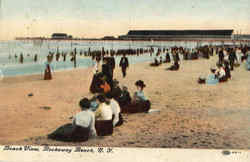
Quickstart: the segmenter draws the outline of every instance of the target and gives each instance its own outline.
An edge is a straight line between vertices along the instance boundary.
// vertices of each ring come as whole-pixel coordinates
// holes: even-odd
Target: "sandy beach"
[[[237,149],[250,149],[250,99],[250,72],[246,71],[243,64],[231,72],[232,76],[232,80],[216,85],[198,85],[197,78],[202,75],[208,75],[210,67],[214,66],[218,58],[215,56],[209,60],[203,59],[191,61],[181,61],[181,67],[179,71],[175,72],[164,70],[172,64],[164,64],[159,67],[150,67],[148,62],[129,66],[127,78],[123,79],[120,68],[116,67],[114,74],[114,78],[118,79],[121,85],[126,85],[132,95],[135,90],[134,82],[139,79],[143,79],[146,85],[145,92],[152,103],[152,109],[158,109],[160,112],[124,115],[125,123],[120,127],[115,128],[112,136],[103,137],[80,143],[72,143],[55,141],[47,139],[46,135],[52,132],[60,126],[71,122],[71,116],[80,111],[78,104],[79,100],[83,97],[90,97],[89,88],[93,73],[92,68],[54,73],[52,81],[43,81],[41,75],[23,76],[4,78],[0,83],[0,116],[1,120],[0,127],[0,144],[5,145],[9,144],[14,145],[49,145],[70,146],[74,145],[91,146],[134,147],[188,148],[197,148],[220,149],[224,148]],[[45,106],[51,107],[51,109],[44,109]],[[34,95],[29,97],[30,92]]]

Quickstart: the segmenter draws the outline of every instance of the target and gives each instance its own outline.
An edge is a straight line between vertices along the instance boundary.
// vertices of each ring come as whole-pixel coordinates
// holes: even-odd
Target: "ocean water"
[[[197,42],[177,41],[137,41],[67,41],[53,40],[47,41],[35,40],[37,41],[25,40],[20,41],[16,40],[11,41],[0,41],[0,79],[4,76],[30,75],[35,74],[42,74],[45,68],[46,57],[50,52],[56,52],[56,51],[69,53],[76,48],[78,53],[81,51],[88,51],[89,47],[92,51],[97,50],[101,50],[103,46],[105,50],[110,50],[127,49],[148,48],[152,45],[155,49],[160,48],[169,48],[175,46],[181,46],[185,48],[194,48],[198,46]],[[58,71],[74,69],[74,66],[70,59],[71,58],[68,53],[65,63],[60,56],[60,60],[58,62],[54,60],[52,63],[53,69],[54,71]],[[94,65],[91,58],[77,55],[77,68],[86,68]],[[155,58],[148,55],[144,55],[139,57],[133,56],[128,57],[130,64],[133,64],[141,62],[151,61]],[[221,42],[203,42],[198,44],[201,46],[206,45],[221,45]],[[24,56],[24,63],[22,64],[19,63],[19,56],[22,53]],[[38,56],[38,61],[34,64],[33,59],[35,54],[39,55]],[[120,56],[115,58],[116,59],[116,63],[120,61]],[[17,55],[18,57],[17,59],[13,56]]]

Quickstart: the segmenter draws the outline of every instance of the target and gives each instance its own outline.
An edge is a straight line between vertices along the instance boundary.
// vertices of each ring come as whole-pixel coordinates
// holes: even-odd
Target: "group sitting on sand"
[[[94,94],[92,98],[84,98],[78,103],[82,111],[73,116],[72,129],[69,133],[63,133],[59,134],[53,133],[49,135],[49,138],[54,139],[66,139],[70,141],[85,141],[89,139],[89,137],[104,136],[112,135],[114,126],[115,127],[123,125],[123,120],[122,113],[145,113],[150,110],[151,104],[147,97],[145,96],[143,91],[146,86],[143,80],[138,80],[134,83],[137,89],[132,99],[128,90],[125,86],[121,89],[117,80],[113,80],[110,75],[102,71],[94,74],[92,82],[90,87],[90,91]],[[107,67],[103,66],[103,70],[107,72]],[[107,62],[104,64],[108,65]]]
[[[211,73],[212,74],[209,74],[207,78],[199,77],[198,79],[198,83],[201,84],[215,85],[215,84],[228,81],[229,80],[232,78],[231,75],[231,71],[229,66],[229,62],[225,60],[224,59],[223,64],[217,63],[217,69],[213,68],[210,69]]]

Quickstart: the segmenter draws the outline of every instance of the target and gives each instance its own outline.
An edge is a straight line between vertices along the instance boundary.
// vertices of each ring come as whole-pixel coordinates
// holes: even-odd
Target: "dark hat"
[[[84,99],[80,100],[79,105],[82,109],[86,109],[90,108],[90,100],[89,102],[88,98],[82,98]]]
[[[119,81],[115,79],[113,80],[113,84],[117,85],[118,83],[119,85]]]
[[[218,67],[222,67],[222,64],[218,62],[219,63],[216,63],[217,68]]]
[[[114,97],[114,93],[111,91],[105,94],[105,95],[108,99],[112,99]]]
[[[216,71],[216,69],[214,68],[210,68],[210,71],[213,73],[217,72]]]
[[[105,102],[106,100],[104,95],[98,95],[97,98],[101,103]]]
[[[125,86],[122,87],[123,91],[127,91],[129,89]]]
[[[142,80],[137,80],[139,81],[136,81],[135,85],[143,88],[146,87],[146,86]]]

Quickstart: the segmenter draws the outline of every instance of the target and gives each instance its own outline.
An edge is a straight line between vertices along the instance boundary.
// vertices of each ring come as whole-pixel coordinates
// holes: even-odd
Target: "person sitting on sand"
[[[125,85],[124,87],[123,85],[121,94],[118,99],[119,100],[117,100],[120,106],[121,107],[125,107],[129,104],[130,104],[132,99],[129,92],[128,93],[128,89]]]
[[[210,68],[211,74],[209,74],[207,78],[202,78],[201,76],[198,80],[198,83],[201,84],[216,85],[218,82],[219,84],[219,81],[216,75],[215,76],[216,69],[211,68],[211,70]]]
[[[122,125],[123,124],[123,120],[120,111],[121,113],[121,110],[119,104],[114,98],[114,94],[111,92],[110,92],[106,94],[107,100],[109,100],[111,107],[114,117],[113,122],[113,127]]]
[[[217,64],[218,70],[217,68],[216,75],[218,76],[219,82],[223,82],[227,81],[226,74],[225,70],[221,64]]]
[[[246,66],[246,70],[248,70],[249,72],[250,68],[250,51],[247,52]]]
[[[97,101],[99,105],[95,113],[96,122],[95,125],[97,133],[98,136],[102,136],[111,135],[113,132],[113,114],[110,103],[111,102],[107,101],[104,95],[100,95],[98,96],[97,97]]]
[[[103,85],[103,80],[101,79],[105,76],[101,73],[97,73],[93,75],[93,78],[89,89],[91,93],[103,93],[103,89],[99,86],[101,86],[102,83]]]
[[[122,113],[135,113],[144,112],[148,112],[151,106],[151,104],[150,102],[144,94],[143,90],[146,86],[142,80],[137,80],[135,84],[137,88],[137,90],[134,94],[134,96],[131,103],[126,106],[127,107],[122,107]]]
[[[122,92],[122,91],[119,85],[119,81],[115,79],[113,81],[113,89],[112,87],[113,98],[117,101],[118,101],[120,96],[121,96]]]
[[[96,130],[95,127],[95,114],[89,109],[90,107],[90,102],[87,98],[83,98],[79,103],[80,107],[81,107],[82,111],[76,114],[73,118],[73,130],[71,134],[71,138],[74,140],[80,140],[84,141],[88,140],[89,137],[97,136]]]
[[[103,91],[104,95],[105,94],[111,91],[111,87],[110,86],[105,79],[105,75],[101,80],[102,80],[100,86],[100,87]]]
[[[180,65],[179,65],[178,61],[175,61],[173,65],[171,67],[167,68],[167,70],[174,71],[180,70],[179,69]]]
[[[93,96],[90,100],[90,108],[94,113],[96,111],[99,105],[97,101],[97,96]]]
[[[158,53],[154,59],[154,62],[149,65],[151,66],[159,66],[161,64],[159,55]]]
[[[48,137],[50,139],[62,141],[75,142],[86,141],[91,137],[96,137],[97,135],[95,127],[95,114],[89,109],[90,107],[90,101],[86,98],[84,98],[80,100],[79,105],[82,111],[78,113],[72,117],[69,118],[72,119],[72,124],[66,124],[62,126],[57,129],[52,133],[49,134]]]

